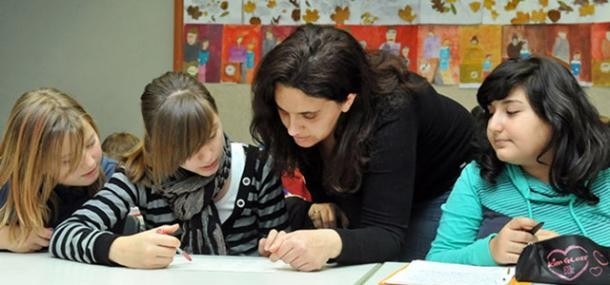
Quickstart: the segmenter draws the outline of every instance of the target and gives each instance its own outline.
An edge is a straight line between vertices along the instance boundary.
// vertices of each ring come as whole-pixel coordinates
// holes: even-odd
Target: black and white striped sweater
[[[180,222],[174,215],[167,201],[160,195],[152,192],[150,188],[130,182],[123,169],[119,169],[96,195],[54,230],[50,243],[49,250],[54,257],[88,263],[105,264],[113,264],[109,259],[110,244],[119,236],[117,228],[127,216],[131,207],[138,206],[148,229]],[[287,228],[288,222],[281,182],[278,175],[270,172],[270,162],[259,157],[260,150],[255,147],[232,142],[232,168],[229,178],[232,182],[226,195],[227,199],[232,199],[228,204],[225,198],[224,205],[219,208],[225,240],[229,255],[250,255],[257,254],[257,241],[272,229],[283,230]],[[223,206],[225,212],[230,211],[223,216]]]

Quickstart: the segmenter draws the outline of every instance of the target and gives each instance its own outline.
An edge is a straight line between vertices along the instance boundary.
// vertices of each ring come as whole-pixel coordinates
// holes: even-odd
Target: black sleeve
[[[404,244],[405,232],[408,227],[413,199],[416,162],[416,150],[418,129],[417,116],[412,103],[407,106],[393,111],[398,113],[382,116],[377,124],[371,147],[371,154],[368,167],[364,175],[361,189],[362,201],[360,211],[360,227],[353,229],[337,229],[342,241],[342,251],[336,260],[340,263],[363,263],[387,261],[397,259]]]

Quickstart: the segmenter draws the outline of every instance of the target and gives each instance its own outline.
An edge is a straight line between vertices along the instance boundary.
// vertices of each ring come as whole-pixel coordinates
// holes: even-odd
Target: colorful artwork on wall
[[[459,82],[461,87],[467,87],[474,88],[478,87],[485,77],[501,60],[501,43],[502,33],[501,26],[493,25],[480,25],[476,26],[459,26],[459,41],[461,62],[460,69]]]
[[[258,1],[252,0],[243,1],[243,8],[244,24],[261,25],[297,25],[301,24],[301,0],[295,0],[284,1],[270,0]]]
[[[370,51],[380,50],[389,52],[402,58],[405,62],[410,70],[415,71],[416,67],[415,65],[417,57],[417,26],[373,26],[351,25],[339,25],[338,27],[343,29],[349,32],[358,40],[365,50]]]
[[[591,30],[591,65],[592,81],[594,85],[603,86],[610,86],[610,23],[604,23],[602,24],[593,24]]]
[[[242,23],[242,0],[183,0],[183,18],[185,24],[209,24],[216,23],[227,24]]]
[[[278,44],[280,43],[293,32],[296,28],[296,26],[288,26],[270,25],[262,26],[261,31],[261,36],[260,41],[262,44],[261,55],[261,59],[265,55]]]
[[[590,85],[591,79],[590,73],[591,47],[590,25],[577,24],[575,25],[549,25],[545,26],[546,32],[546,55],[551,56],[560,60],[569,67],[573,74],[579,81],[583,85]]]
[[[482,21],[482,13],[481,4],[477,1],[445,1],[435,0],[428,3],[423,2],[420,8],[420,19],[419,23],[424,24],[452,24],[456,25],[461,24],[480,24]]]
[[[182,70],[196,77],[202,82],[220,82],[221,48],[222,50],[223,25],[215,24],[209,24],[205,25],[199,24],[187,24],[185,27],[185,36],[183,50],[183,66]]]
[[[459,50],[459,42],[457,37],[458,33],[458,26],[444,25],[423,25],[419,27],[418,38],[418,55],[416,72],[423,76],[431,83],[442,85],[450,85],[457,84],[459,80],[459,72],[461,60]]]
[[[261,57],[260,47],[260,35],[261,27],[254,25],[224,25],[223,34],[222,60],[221,71],[221,82],[247,83],[251,83],[254,75],[254,70]]]
[[[362,0],[176,0],[176,21],[174,43],[174,68],[196,76],[203,82],[222,82],[251,83],[257,65],[265,54],[282,41],[301,24],[309,23],[334,25],[349,32],[369,51],[381,50],[392,53],[402,58],[410,70],[418,73],[434,84],[450,85],[458,84],[462,87],[478,87],[487,74],[502,61],[511,58],[539,55],[552,56],[563,62],[572,72],[582,85],[610,86],[610,23],[582,24],[610,20],[610,5],[604,1],[580,1],[568,2],[555,0],[525,1],[512,0],[502,1],[390,0],[386,1]],[[464,25],[490,22],[494,25]]]

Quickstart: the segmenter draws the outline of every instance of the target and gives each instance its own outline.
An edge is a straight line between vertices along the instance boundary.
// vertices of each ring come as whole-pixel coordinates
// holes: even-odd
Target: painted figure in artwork
[[[574,52],[572,59],[570,62],[570,69],[572,73],[576,79],[580,80],[580,76],[582,69],[582,64],[581,60],[582,56],[581,52],[577,50],[577,51]]]
[[[209,60],[209,45],[210,43],[208,38],[204,38],[201,43],[201,49],[199,50],[198,57],[199,68],[198,73],[198,78],[200,82],[206,82],[206,66]]]
[[[565,31],[559,31],[557,34],[553,47],[552,51],[552,55],[557,58],[565,62],[565,63],[569,63],[570,51],[570,46],[569,42],[567,38],[567,32]]]
[[[239,35],[236,39],[236,44],[229,48],[229,56],[228,61],[232,63],[236,63],[240,65],[241,76],[239,82],[245,82],[245,75],[246,71],[245,68],[245,64],[247,60],[247,52],[246,47],[242,45],[244,37],[243,35]]]
[[[265,55],[272,49],[277,45],[277,40],[271,28],[269,28],[269,29],[265,31],[265,36],[263,40],[263,45],[262,50],[263,56]]]
[[[606,31],[605,36],[605,37],[602,41],[601,48],[603,60],[610,60],[610,31]]]
[[[506,49],[507,54],[508,58],[513,58],[513,59],[521,57],[520,56],[520,52],[522,48],[523,43],[520,39],[519,35],[515,33],[511,36],[511,41],[508,45]]]
[[[522,44],[519,57],[523,59],[527,59],[531,57],[531,53],[529,49],[528,41],[526,40],[522,41],[523,44]]]
[[[193,28],[187,31],[186,40],[186,42],[183,49],[183,53],[184,62],[186,63],[197,62],[198,60],[199,47],[197,43],[198,36],[198,32],[197,29]]]
[[[247,83],[252,82],[253,74],[254,74],[255,60],[255,44],[254,42],[250,42],[247,46],[246,58],[245,67],[243,74],[246,76],[242,76],[242,83]]]
[[[400,53],[401,44],[398,42],[396,42],[397,36],[397,31],[395,28],[391,27],[386,31],[386,42],[382,43],[379,48],[379,50],[386,51],[398,56]]]

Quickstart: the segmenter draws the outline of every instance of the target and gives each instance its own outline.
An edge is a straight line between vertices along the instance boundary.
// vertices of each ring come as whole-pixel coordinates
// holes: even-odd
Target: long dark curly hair
[[[556,192],[563,194],[573,193],[580,198],[594,204],[600,200],[590,191],[590,185],[601,171],[609,167],[610,153],[608,146],[610,131],[602,122],[596,109],[588,100],[586,94],[568,69],[553,59],[544,57],[534,57],[527,59],[511,59],[501,64],[489,74],[478,91],[477,98],[479,105],[486,110],[492,101],[506,98],[515,87],[523,88],[535,113],[552,127],[552,138],[538,156],[539,161],[543,154],[552,149],[556,152],[551,162],[549,181]],[[504,162],[500,161],[487,140],[485,150],[476,160],[481,168],[481,175],[492,184],[504,168]]]

